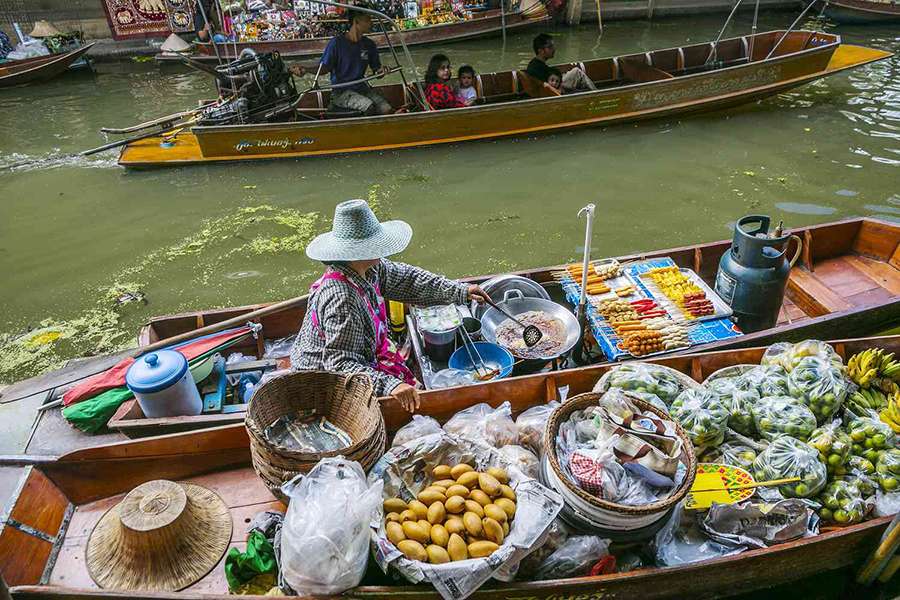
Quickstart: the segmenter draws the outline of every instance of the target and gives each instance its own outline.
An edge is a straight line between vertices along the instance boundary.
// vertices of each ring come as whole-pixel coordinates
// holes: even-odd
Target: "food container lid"
[[[137,393],[147,393],[158,392],[171,386],[183,377],[188,369],[188,360],[180,353],[173,350],[162,350],[157,352],[153,352],[139,358],[130,366],[126,374],[126,384],[131,391]]]

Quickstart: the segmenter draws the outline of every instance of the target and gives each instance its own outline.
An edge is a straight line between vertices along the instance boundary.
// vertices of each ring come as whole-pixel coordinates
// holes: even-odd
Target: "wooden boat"
[[[499,34],[502,29],[504,19],[506,30],[516,30],[549,21],[549,16],[541,4],[537,4],[538,9],[512,12],[502,16],[500,10],[488,10],[471,19],[457,22],[439,24],[404,30],[402,34],[407,46],[415,46],[456,41]],[[227,43],[196,43],[190,58],[202,62],[217,63],[221,60],[235,60],[245,48],[250,48],[260,53],[278,51],[285,59],[313,58],[322,55],[330,37],[317,37],[294,40]],[[156,61],[163,63],[181,63],[180,53],[163,52],[156,55]],[[370,36],[382,52],[389,48],[383,35],[373,32]],[[389,34],[392,44],[399,45],[399,33],[392,30]]]
[[[231,425],[208,430],[164,436],[79,450],[58,458],[6,457],[0,464],[28,464],[0,533],[0,574],[10,587],[13,600],[123,598],[122,592],[98,589],[86,570],[84,556],[86,540],[99,518],[129,490],[148,480],[162,478],[196,483],[216,491],[230,508],[234,524],[231,547],[243,548],[250,519],[264,509],[285,509],[267,490],[250,467],[249,443],[244,425]],[[822,533],[817,536],[731,556],[672,568],[645,568],[626,573],[558,580],[488,585],[476,592],[472,598],[554,599],[565,598],[709,598],[744,593],[809,577],[826,571],[856,565],[874,548],[891,519],[883,517]],[[483,401],[496,406],[509,399],[515,413],[557,398],[559,387],[568,385],[570,395],[588,391],[609,366],[597,366],[497,381],[468,388],[430,392],[423,411],[443,422],[458,411]],[[723,366],[760,361],[764,348],[652,359],[701,380]],[[127,592],[130,599],[226,599],[227,589],[221,561],[204,579],[179,593]],[[437,593],[428,586],[384,585],[381,577],[377,585],[363,585],[340,597],[438,599]],[[834,342],[835,350],[844,357],[874,346],[900,353],[900,336],[872,339],[856,339]],[[395,401],[383,404],[387,425],[392,432],[411,418]]]
[[[804,250],[789,279],[784,304],[775,328],[693,347],[683,352],[699,352],[768,345],[777,341],[799,341],[805,339],[828,339],[877,334],[900,324],[900,225],[865,218],[794,229],[804,241]],[[110,422],[110,427],[130,437],[137,437],[242,422],[243,411],[157,419],[146,419],[135,401],[124,403]],[[140,331],[139,344],[146,345],[252,311],[264,305],[193,312],[154,318]],[[622,261],[669,256],[680,266],[691,268],[712,286],[722,254],[730,248],[730,240],[618,257]],[[262,328],[257,340],[232,348],[247,355],[263,356],[266,342],[296,335],[304,315],[305,304],[268,315],[259,320]],[[35,448],[50,438],[57,448],[60,440],[69,439],[73,449],[91,442],[89,437],[68,432],[64,422],[61,427],[57,422],[61,417],[43,414],[37,424]],[[552,275],[560,266],[518,272],[553,291],[558,286]],[[486,281],[490,275],[466,279],[472,282]],[[425,391],[425,402],[438,392]]]
[[[843,44],[839,35],[807,31],[772,31],[756,35],[576,63],[557,65],[563,71],[580,66],[596,84],[597,90],[559,96],[548,92],[520,70],[479,74],[477,88],[483,104],[457,109],[364,117],[328,118],[329,91],[316,90],[302,94],[297,108],[285,117],[286,122],[224,125],[200,125],[133,141],[123,146],[118,163],[127,167],[155,167],[255,159],[316,156],[423,146],[610,124],[728,107],[764,98],[811,81],[892,55],[887,52]],[[413,104],[417,93],[400,84],[377,87],[395,108]]]
[[[892,23],[900,21],[900,3],[893,0],[828,0],[825,7],[825,14],[830,20],[844,24],[867,24]]]
[[[85,54],[94,44],[87,44],[69,52],[0,63],[0,88],[27,84],[51,79],[67,71],[71,65]]]

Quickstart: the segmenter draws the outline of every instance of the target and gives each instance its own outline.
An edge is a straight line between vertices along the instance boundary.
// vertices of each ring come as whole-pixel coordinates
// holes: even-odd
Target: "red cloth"
[[[128,369],[136,359],[129,357],[121,361],[106,371],[97,374],[81,382],[66,392],[63,396],[63,406],[68,406],[74,403],[91,398],[108,390],[125,385],[125,376]],[[245,326],[211,335],[179,346],[175,348],[189,360],[193,359],[221,345],[238,337],[246,335],[252,330],[248,327]]]
[[[464,103],[460,101],[449,84],[440,82],[435,83],[430,83],[426,86],[425,91],[426,99],[433,109],[440,109],[464,107]]]
[[[572,454],[570,461],[570,469],[574,477],[582,489],[592,494],[601,498],[603,497],[602,482],[603,484],[603,465],[591,458],[577,451]]]
[[[594,564],[589,573],[590,576],[595,576],[609,574],[616,572],[616,559],[614,555],[607,555],[602,558],[596,563]]]

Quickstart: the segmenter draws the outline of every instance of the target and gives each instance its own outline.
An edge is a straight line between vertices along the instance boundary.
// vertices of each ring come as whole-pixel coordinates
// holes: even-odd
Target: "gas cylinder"
[[[738,220],[735,225],[732,245],[721,258],[715,284],[716,292],[731,306],[736,324],[747,334],[776,326],[790,270],[800,255],[802,242],[796,235],[782,235],[780,223],[774,234],[769,235],[770,217],[762,215],[749,215]],[[791,240],[796,240],[797,247],[793,257],[788,261],[786,254]]]

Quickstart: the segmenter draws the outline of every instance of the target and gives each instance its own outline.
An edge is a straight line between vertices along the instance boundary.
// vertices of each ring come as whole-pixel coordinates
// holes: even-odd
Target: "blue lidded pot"
[[[139,357],[129,368],[126,374],[126,385],[134,394],[145,416],[151,418],[176,416],[197,415],[202,412],[202,399],[188,367],[188,360],[180,353],[173,350],[160,350]]]

